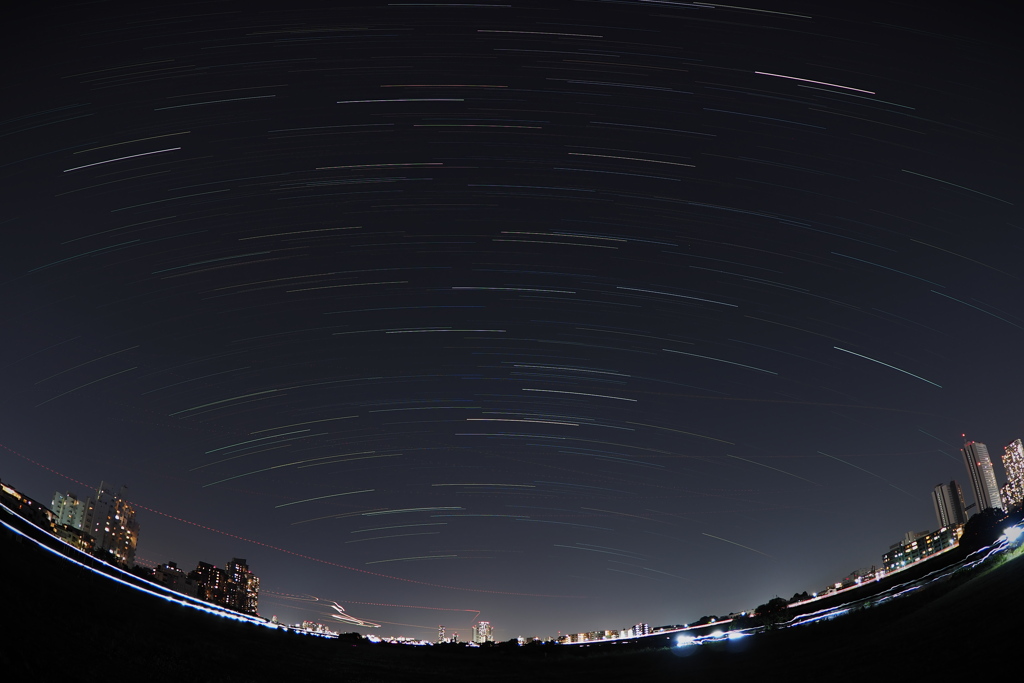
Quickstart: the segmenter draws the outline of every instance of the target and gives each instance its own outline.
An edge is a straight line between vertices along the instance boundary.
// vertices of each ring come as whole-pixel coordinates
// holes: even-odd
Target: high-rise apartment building
[[[1002,459],[1004,470],[1008,481],[1001,491],[1001,498],[1003,505],[1003,509],[1008,511],[1020,505],[1024,500],[1024,446],[1021,439],[1017,439],[1005,447]]]
[[[196,586],[196,597],[207,602],[224,605],[225,601],[225,585],[227,581],[225,572],[212,564],[200,561],[196,569],[188,573],[187,578]]]
[[[76,529],[82,529],[84,511],[85,507],[75,494],[70,492],[62,493],[58,491],[54,494],[52,502],[51,509],[54,515],[54,523],[58,526],[67,525]]]
[[[258,606],[259,579],[251,572],[244,559],[233,558],[224,570],[205,562],[199,562],[197,568],[188,574],[188,579],[193,582],[196,588],[196,596],[202,600],[223,606],[238,612],[256,615]]]
[[[489,622],[481,621],[473,626],[473,643],[482,644],[488,642],[493,642],[493,630]]]
[[[84,504],[81,529],[95,539],[94,553],[102,551],[108,551],[118,563],[129,567],[133,565],[139,530],[139,526],[135,518],[135,511],[128,502],[121,497],[125,487],[116,495],[101,484],[94,497],[90,496]]]
[[[139,530],[134,510],[128,502],[121,497],[125,487],[117,495],[101,484],[94,495],[82,502],[74,493],[55,492],[51,507],[57,534],[66,541],[90,552],[104,554],[120,564],[129,567],[133,565]]]
[[[259,585],[259,580],[248,567],[245,559],[233,558],[227,565],[225,571],[227,576],[228,596],[228,605],[231,609],[248,614],[257,614]]]
[[[976,504],[976,513],[989,508],[1002,508],[1002,502],[992,462],[985,444],[971,441],[965,443],[961,451],[969,477]]]
[[[939,528],[965,524],[967,519],[966,510],[961,488],[955,480],[951,480],[948,484],[942,483],[934,487],[932,494],[933,504],[937,518]]]

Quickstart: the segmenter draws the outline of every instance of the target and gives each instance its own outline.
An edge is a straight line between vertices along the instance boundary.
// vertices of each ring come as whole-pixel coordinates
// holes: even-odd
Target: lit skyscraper
[[[989,508],[1003,508],[993,466],[986,445],[981,442],[966,442],[961,450],[968,473],[976,504],[976,513]]]
[[[199,562],[197,568],[188,574],[188,578],[196,587],[196,595],[202,600],[220,605],[239,612],[257,615],[259,586],[259,579],[252,573],[244,559],[234,558],[224,570],[205,562]]]
[[[939,484],[933,489],[932,498],[938,522],[939,528],[965,524],[967,517],[962,492],[958,483],[954,480],[947,484],[943,483]]]
[[[225,585],[227,581],[226,573],[212,564],[200,561],[195,569],[187,575],[187,579],[196,587],[196,595],[199,599],[216,604],[226,604],[226,596]]]
[[[1003,492],[1002,500],[1004,509],[1009,510],[1018,506],[1024,501],[1024,445],[1019,438],[1004,448],[1002,460],[1007,479]]]
[[[111,559],[129,568],[133,565],[139,530],[133,507],[122,496],[125,486],[115,495],[102,482],[95,495],[82,502],[72,493],[55,492],[52,507],[56,527],[61,538],[81,548],[108,554],[104,559]],[[78,531],[73,533],[69,529]]]
[[[248,567],[245,559],[234,558],[227,566],[225,570],[228,584],[228,597],[227,602],[229,607],[237,611],[249,614],[257,614],[258,604],[259,580]]]
[[[121,564],[129,567],[133,565],[139,530],[139,525],[135,518],[135,510],[121,495],[126,487],[122,487],[121,492],[114,494],[101,483],[94,497],[90,496],[86,501],[84,506],[81,529],[95,539],[94,551],[107,551]]]
[[[493,631],[489,622],[481,621],[473,626],[473,643],[482,644],[488,642],[493,642]]]

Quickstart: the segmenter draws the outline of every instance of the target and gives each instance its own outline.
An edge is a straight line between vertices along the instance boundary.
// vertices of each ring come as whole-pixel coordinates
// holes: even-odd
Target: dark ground
[[[524,681],[627,680],[652,681],[689,679],[797,681],[891,679],[897,676],[957,675],[980,669],[994,671],[1013,658],[1024,600],[1024,561],[1014,560],[936,588],[823,624],[765,633],[735,642],[681,648],[656,648],[547,646],[463,648],[352,644],[278,632],[212,617],[132,591],[42,551],[4,529],[0,535],[0,596],[4,621],[0,643],[0,666],[4,680],[41,680],[55,676],[137,678],[149,681],[211,681],[336,680],[357,683],[377,681]]]

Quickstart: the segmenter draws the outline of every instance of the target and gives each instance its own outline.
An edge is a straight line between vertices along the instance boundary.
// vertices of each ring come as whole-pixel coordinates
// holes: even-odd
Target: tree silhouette
[[[788,601],[779,597],[774,597],[766,603],[761,605],[756,608],[756,617],[766,626],[772,626],[784,620],[788,615]]]
[[[995,508],[988,508],[975,514],[969,519],[964,528],[964,532],[960,540],[960,546],[970,552],[995,543],[1003,531],[1003,527],[1006,526],[1005,515],[1002,510]]]

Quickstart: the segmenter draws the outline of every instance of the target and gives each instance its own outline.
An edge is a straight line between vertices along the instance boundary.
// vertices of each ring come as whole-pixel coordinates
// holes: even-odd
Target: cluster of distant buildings
[[[998,484],[994,465],[986,444],[966,440],[961,452],[974,500],[970,505],[966,504],[961,486],[954,480],[936,485],[931,496],[938,527],[936,531],[907,532],[901,541],[891,545],[888,552],[883,555],[882,566],[855,570],[848,576],[814,596],[832,593],[883,577],[922,560],[957,546],[972,508],[975,514],[991,508],[1009,512],[1018,508],[1024,503],[1024,444],[1019,438],[1003,448],[1002,463],[1007,482],[1001,488]]]
[[[0,482],[0,503],[73,546],[178,592],[243,613],[257,615],[259,579],[251,572],[244,559],[233,558],[223,569],[200,561],[195,570],[185,573],[172,561],[151,569],[133,565],[139,530],[134,509],[123,497],[124,487],[116,493],[101,484],[95,493],[82,501],[73,493],[55,492],[50,509]],[[919,561],[957,546],[971,509],[980,512],[988,509],[1015,510],[1024,503],[1024,443],[1018,438],[1003,449],[1002,462],[1007,484],[999,486],[991,457],[984,443],[966,440],[961,452],[975,502],[966,506],[961,486],[954,480],[936,485],[932,492],[932,502],[939,527],[937,531],[909,532],[883,555],[882,566],[856,570],[842,580],[815,594],[812,599],[881,578]],[[670,627],[651,628],[647,623],[639,623],[631,627],[563,635],[558,638],[558,642],[571,643],[641,637]],[[495,642],[493,628],[489,622],[481,621],[473,625],[471,644],[478,645]],[[458,643],[458,633],[447,636],[444,626],[438,626],[437,643]],[[301,624],[304,630],[335,634],[322,625],[308,622]]]
[[[604,640],[626,639],[645,636],[664,630],[675,629],[680,627],[660,627],[653,629],[646,623],[639,623],[631,627],[618,629],[601,630],[575,634],[563,634],[558,637],[557,642],[564,644],[590,642]]]
[[[1002,488],[998,487],[992,462],[985,443],[967,442],[961,451],[967,468],[978,512],[991,507],[1008,511],[1019,507],[1024,500],[1024,446],[1021,439],[1017,439],[1003,449],[1002,462],[1007,482]]]
[[[448,633],[445,626],[439,624],[436,641],[402,636],[381,636],[374,634],[363,636],[368,642],[424,646],[435,645],[461,645],[471,647],[477,647],[494,642],[494,629],[488,621],[480,621],[472,625],[472,637],[470,641],[461,641],[458,632]],[[308,631],[320,632],[327,627],[311,622],[303,622],[302,628]],[[520,637],[520,645],[526,641]]]
[[[494,642],[494,633],[492,625],[487,621],[479,621],[472,626],[472,637],[470,642],[477,645],[481,645]],[[438,625],[437,644],[456,643],[460,642],[458,632],[454,632],[448,637],[445,626]]]
[[[95,493],[82,500],[72,492],[56,492],[49,508],[0,481],[0,503],[42,529],[51,533],[67,543],[108,563],[129,570],[136,575],[161,584],[176,592],[247,614],[257,615],[259,580],[250,570],[244,559],[234,558],[222,569],[205,562],[199,562],[195,570],[185,573],[172,561],[152,569],[136,565],[134,561],[139,535],[139,526],[133,506],[124,498],[124,486],[116,493],[102,482]]]
[[[907,532],[901,541],[891,545],[882,558],[882,566],[858,569],[813,597],[819,597],[881,578],[907,567],[919,561],[956,547],[963,532],[971,510],[976,513],[989,509],[1011,511],[1020,507],[1024,501],[1024,444],[1019,438],[1005,447],[1001,458],[1007,484],[999,487],[994,464],[985,443],[966,440],[960,451],[967,473],[974,502],[967,506],[961,486],[954,480],[936,485],[931,496],[938,527],[936,531]]]
[[[126,568],[133,566],[139,531],[134,509],[122,496],[125,486],[116,495],[102,483],[95,493],[82,502],[75,494],[56,492],[50,508],[0,482],[0,502],[35,525],[57,536],[69,544],[108,562]]]
[[[134,509],[123,497],[124,485],[116,495],[102,483],[95,494],[82,501],[72,492],[54,494],[50,510],[52,515],[52,532],[63,540],[76,547],[105,559],[110,559],[115,564],[128,568],[133,566],[139,531]]]
[[[973,509],[975,513],[990,509],[1012,511],[1024,505],[1024,444],[1020,438],[1005,447],[1001,458],[1006,480],[1005,486],[999,487],[994,465],[986,444],[966,440],[961,452],[974,500],[970,505],[966,505],[960,485],[954,480],[936,485],[932,492],[932,501],[939,528],[935,531],[907,532],[902,540],[890,546],[889,551],[883,555],[881,568],[875,566],[855,570],[841,580],[795,604],[815,599],[879,579],[929,557],[956,547],[968,520],[968,512]],[[638,624],[630,629],[603,630],[559,636],[560,643],[577,643],[637,637],[653,633],[646,624]],[[681,628],[677,627],[657,627],[653,632]],[[744,612],[730,615],[727,619],[750,613]]]
[[[889,552],[883,556],[883,569],[886,574],[896,571],[920,560],[956,546],[968,519],[968,511],[981,512],[987,509],[1015,510],[1024,502],[1024,444],[1020,438],[1004,447],[1001,459],[1007,484],[999,487],[994,464],[985,443],[965,441],[961,454],[967,473],[974,502],[966,506],[962,489],[956,480],[936,485],[932,492],[932,501],[939,529],[933,532],[908,532],[902,541],[891,546]]]
[[[245,559],[234,558],[222,568],[200,561],[195,569],[187,573],[177,567],[176,563],[170,561],[151,570],[143,567],[136,567],[135,572],[180,594],[187,595],[246,614],[257,615],[259,587],[259,578],[252,573],[247,564]]]

